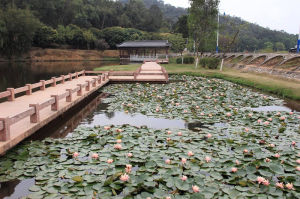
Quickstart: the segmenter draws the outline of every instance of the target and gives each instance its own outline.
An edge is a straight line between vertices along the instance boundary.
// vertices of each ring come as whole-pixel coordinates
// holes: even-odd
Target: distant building
[[[143,40],[139,41],[128,41],[116,46],[119,50],[120,54],[120,60],[121,64],[127,64],[131,62],[136,62],[153,61],[157,61],[160,63],[168,63],[169,61],[169,49],[172,45],[166,40]]]

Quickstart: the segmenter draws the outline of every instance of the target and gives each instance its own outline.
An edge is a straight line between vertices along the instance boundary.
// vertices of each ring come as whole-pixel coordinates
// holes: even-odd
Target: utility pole
[[[220,15],[218,11],[218,22],[217,35],[217,41],[216,52],[218,55],[219,51],[219,29]]]
[[[299,53],[300,47],[300,26],[299,29],[299,33],[297,45],[297,53]]]

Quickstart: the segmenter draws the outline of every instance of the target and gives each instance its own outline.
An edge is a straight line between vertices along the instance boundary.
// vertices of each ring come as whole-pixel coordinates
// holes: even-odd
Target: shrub
[[[220,62],[221,60],[217,58],[204,58],[200,59],[199,63],[203,68],[208,67],[210,69],[217,69],[219,64],[220,64]]]
[[[191,56],[186,56],[188,57],[184,57],[183,62],[185,64],[193,64],[195,62],[195,58]],[[178,64],[182,64],[182,57],[178,57],[176,60],[177,65]]]

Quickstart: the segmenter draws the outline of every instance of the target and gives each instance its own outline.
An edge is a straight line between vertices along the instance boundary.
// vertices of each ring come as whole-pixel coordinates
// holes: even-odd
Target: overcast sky
[[[247,21],[258,24],[264,27],[268,27],[271,29],[279,30],[283,30],[289,33],[295,34],[299,34],[300,20],[300,0],[220,0],[220,12],[239,17]],[[165,2],[178,7],[189,7],[189,0],[164,0]]]

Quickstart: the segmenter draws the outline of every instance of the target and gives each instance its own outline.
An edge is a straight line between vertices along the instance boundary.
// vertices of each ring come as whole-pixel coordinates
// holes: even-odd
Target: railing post
[[[86,72],[87,71],[83,70],[82,76],[86,76]]]
[[[80,89],[79,90],[78,92],[77,90],[77,96],[82,96],[82,84],[77,84],[77,87],[78,85]]]
[[[42,84],[40,88],[40,90],[44,91],[46,87],[45,86],[45,80],[40,80],[41,84]]]
[[[32,115],[30,115],[30,122],[32,123],[36,123],[40,122],[40,105],[38,104],[29,104],[29,107],[33,107],[35,109],[35,113]]]
[[[98,75],[98,84],[101,84],[101,75]]]
[[[94,87],[96,87],[97,83],[97,79],[99,78],[94,78],[93,77],[94,81],[92,85]]]
[[[72,75],[73,74],[69,73],[69,78],[71,82],[72,80]]]
[[[6,117],[8,118],[0,118],[0,122],[1,120],[3,124],[3,128],[4,129],[0,130],[0,141],[8,141],[10,138],[10,118]]]
[[[102,81],[105,81],[105,74],[102,74]]]
[[[32,85],[30,84],[26,84],[26,85],[28,88],[27,92],[26,90],[26,95],[31,95],[32,93]]]
[[[65,76],[63,75],[61,75],[62,81],[61,79],[61,84],[64,84],[65,82]]]
[[[56,85],[56,78],[54,77],[50,78],[53,80],[52,87],[55,87]]]
[[[66,98],[66,102],[72,102],[72,89],[66,89],[66,90],[69,94]]]
[[[86,91],[90,91],[90,81],[88,80],[86,81],[88,84],[85,88]]]
[[[51,98],[52,96],[55,100],[55,103],[51,105],[51,110],[54,111],[58,111],[59,107],[59,96],[57,95],[51,95]]]
[[[76,79],[78,79],[78,72],[74,73],[76,74]]]
[[[15,89],[13,88],[7,88],[7,92],[8,90],[10,92],[10,96],[8,97],[8,101],[14,101],[15,99]]]

